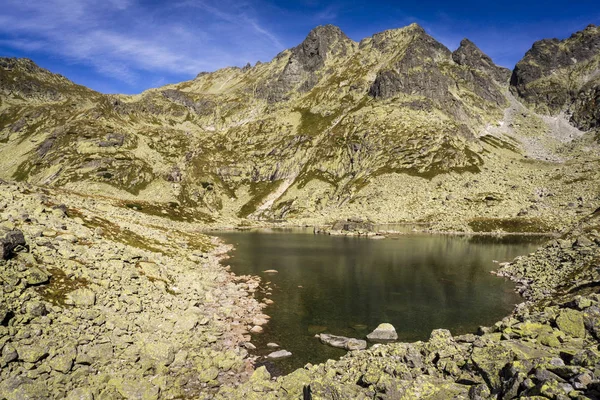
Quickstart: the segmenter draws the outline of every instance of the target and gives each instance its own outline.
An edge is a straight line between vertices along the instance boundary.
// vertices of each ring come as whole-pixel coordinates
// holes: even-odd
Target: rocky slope
[[[240,381],[251,371],[252,361],[242,344],[250,340],[249,328],[267,321],[260,311],[264,306],[250,295],[260,286],[258,280],[250,277],[235,277],[218,263],[226,248],[194,230],[193,226],[125,211],[109,202],[61,191],[41,190],[25,185],[0,182],[0,329],[0,398],[10,400],[37,399],[148,399],[208,396],[223,384],[231,385]]]
[[[415,24],[404,28],[386,31],[355,43],[334,26],[317,27],[299,46],[281,53],[269,63],[199,74],[194,80],[147,91],[137,96],[104,96],[76,85],[25,60],[4,59],[0,65],[0,172],[6,178],[158,204],[168,210],[171,203],[187,210],[190,217],[205,222],[215,220],[222,224],[251,224],[256,220],[319,224],[342,218],[364,216],[378,222],[430,222],[434,228],[465,231],[514,229],[509,226],[528,226],[533,230],[558,230],[597,206],[596,180],[598,145],[592,135],[572,128],[563,116],[545,117],[522,106],[509,92],[509,71],[497,66],[470,41],[465,39],[453,53]],[[532,105],[525,87],[531,87],[523,65],[538,65],[533,49],[514,72],[512,91]],[[581,42],[591,55],[597,29],[590,28],[559,45],[567,49]],[[574,114],[588,121],[597,108],[585,99],[570,106],[586,111]],[[594,57],[575,63],[591,77],[595,76]],[[582,129],[592,129],[593,123],[575,124]]]

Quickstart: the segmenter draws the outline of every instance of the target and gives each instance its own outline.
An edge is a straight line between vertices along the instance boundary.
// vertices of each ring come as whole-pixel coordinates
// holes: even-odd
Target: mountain
[[[99,94],[40,68],[28,60],[0,59],[0,173],[4,178],[55,186],[81,193],[102,194],[144,210],[157,206],[167,215],[176,210],[184,218],[232,224],[247,224],[259,219],[318,224],[336,219],[359,216],[382,222],[404,221],[430,223],[434,228],[471,231],[518,230],[542,231],[559,229],[597,205],[597,142],[585,130],[595,127],[598,108],[593,106],[598,55],[596,46],[597,28],[590,27],[563,42],[549,41],[570,54],[589,54],[566,66],[557,60],[533,72],[544,47],[537,42],[513,72],[498,66],[467,38],[453,53],[415,24],[379,33],[357,43],[348,38],[337,26],[317,26],[300,45],[277,55],[271,62],[199,74],[195,79],[132,96]],[[554,78],[551,71],[557,67],[588,72],[571,101],[555,102],[535,88]],[[562,109],[573,114],[569,119],[548,116]]]
[[[598,129],[600,124],[600,28],[590,24],[585,30],[576,33],[564,41],[556,39],[547,39],[536,42],[521,61],[517,64],[511,79],[512,90],[516,93],[528,104],[542,112],[552,114],[563,112],[569,116],[571,123],[582,130]]]

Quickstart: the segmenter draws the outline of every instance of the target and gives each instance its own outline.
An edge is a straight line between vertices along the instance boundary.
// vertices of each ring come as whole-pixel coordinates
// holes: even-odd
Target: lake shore
[[[598,271],[592,267],[600,255],[597,216],[593,215],[573,230],[541,247],[537,252],[502,267],[500,273],[514,280],[527,301],[518,306],[513,314],[475,334],[452,337],[447,330],[434,330],[428,342],[382,344],[363,351],[351,352],[342,359],[300,369],[288,375],[272,379],[264,367],[255,370],[245,344],[250,341],[249,328],[268,321],[263,307],[253,296],[261,284],[257,277],[232,275],[220,262],[230,248],[198,232],[195,225],[147,215],[90,197],[79,197],[62,191],[1,182],[0,211],[3,234],[14,228],[23,232],[28,251],[19,250],[7,260],[1,261],[0,346],[0,396],[11,399],[184,398],[277,398],[300,397],[307,386],[316,398],[446,398],[452,395],[477,399],[517,396],[533,396],[582,398],[599,393],[600,298],[597,293]]]

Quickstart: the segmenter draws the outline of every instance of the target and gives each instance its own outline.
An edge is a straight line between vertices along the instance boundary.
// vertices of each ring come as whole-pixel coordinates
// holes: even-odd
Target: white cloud
[[[0,15],[0,45],[28,52],[41,52],[67,60],[72,63],[83,63],[93,67],[97,72],[130,84],[140,80],[145,73],[194,76],[198,72],[270,57],[282,50],[283,46],[278,37],[261,24],[247,4],[231,3],[225,0],[212,4],[205,2],[184,2],[155,7],[149,9],[134,0],[110,0],[102,2],[91,0],[57,0],[37,1],[5,0]],[[223,31],[235,33],[223,36]]]

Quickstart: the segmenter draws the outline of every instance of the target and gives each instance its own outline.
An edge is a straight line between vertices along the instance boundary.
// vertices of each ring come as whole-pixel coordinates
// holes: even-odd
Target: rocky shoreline
[[[248,382],[236,388],[222,388],[217,398],[273,399],[306,397],[332,399],[350,398],[357,399],[433,399],[466,398],[474,400],[526,398],[535,399],[600,399],[600,295],[598,291],[600,279],[600,212],[596,211],[568,233],[550,242],[531,255],[517,258],[514,262],[502,266],[499,273],[516,281],[520,292],[528,299],[516,307],[513,313],[490,327],[481,327],[477,333],[454,337],[445,329],[434,330],[428,342],[376,345],[367,350],[350,352],[339,360],[332,360],[320,365],[309,365],[286,376],[272,379],[264,367],[257,369]]]

